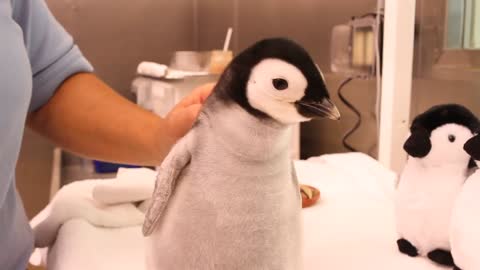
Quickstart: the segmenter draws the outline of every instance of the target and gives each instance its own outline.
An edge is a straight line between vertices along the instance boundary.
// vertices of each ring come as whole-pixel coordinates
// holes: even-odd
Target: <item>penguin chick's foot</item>
[[[418,256],[418,252],[416,247],[407,240],[402,238],[402,239],[397,240],[397,242],[398,248],[400,252],[405,254],[411,257],[415,257]]]
[[[427,254],[427,257],[434,262],[435,262],[441,265],[448,266],[454,266],[454,261],[450,251],[445,250],[441,249],[435,249]]]

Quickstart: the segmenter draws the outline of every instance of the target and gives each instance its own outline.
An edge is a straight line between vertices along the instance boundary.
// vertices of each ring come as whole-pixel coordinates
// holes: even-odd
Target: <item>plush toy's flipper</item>
[[[473,158],[470,158],[468,166],[469,170],[470,169],[476,168],[477,166]]]
[[[400,252],[412,257],[418,256],[418,251],[416,247],[407,240],[402,238],[402,239],[397,240],[397,242],[398,248]]]
[[[144,236],[150,235],[163,214],[169,199],[174,190],[177,178],[190,161],[191,157],[188,145],[192,145],[191,144],[193,130],[192,130],[175,145],[164,160],[158,170],[159,171],[156,182],[152,198],[152,202],[146,213],[145,220],[143,227],[143,232]]]
[[[476,134],[478,135],[476,135],[468,140],[464,145],[464,150],[475,160],[480,160],[480,135]]]
[[[458,267],[458,266],[454,266],[454,269],[452,270],[463,270]]]
[[[431,149],[430,133],[424,129],[417,129],[412,131],[410,136],[404,144],[404,149],[409,155],[413,157],[420,158],[427,156]]]
[[[441,249],[435,249],[427,254],[427,257],[434,262],[435,262],[441,265],[448,266],[454,266],[454,261],[450,251],[445,250]]]

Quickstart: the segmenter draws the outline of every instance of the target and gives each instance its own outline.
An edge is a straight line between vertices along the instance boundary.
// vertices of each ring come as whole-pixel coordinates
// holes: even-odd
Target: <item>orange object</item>
[[[311,186],[305,185],[301,185],[301,190],[300,190],[302,198],[302,208],[306,208],[311,206],[317,202],[319,200],[320,196],[320,191],[317,189]],[[311,192],[308,192],[307,194],[308,189]],[[311,196],[308,194],[309,193],[311,193]]]
[[[232,51],[227,51],[213,50],[215,51],[211,51],[211,56],[209,66],[209,72],[212,74],[221,74],[231,61],[233,59],[233,55]]]

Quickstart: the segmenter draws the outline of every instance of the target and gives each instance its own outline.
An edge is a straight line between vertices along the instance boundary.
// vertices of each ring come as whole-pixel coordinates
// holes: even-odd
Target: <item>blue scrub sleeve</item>
[[[29,111],[35,111],[45,104],[53,95],[62,82],[73,74],[81,72],[92,72],[93,69],[89,62],[85,59],[78,47],[74,43],[73,39],[58,22],[54,17],[48,8],[44,0],[15,0],[13,3],[13,12],[12,16],[17,23],[21,28],[23,32],[25,46],[30,60],[33,78],[32,95]]]

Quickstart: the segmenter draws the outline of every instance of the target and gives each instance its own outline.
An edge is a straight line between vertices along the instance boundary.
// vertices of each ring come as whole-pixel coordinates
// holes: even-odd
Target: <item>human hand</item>
[[[183,99],[167,114],[166,119],[169,133],[175,140],[180,138],[184,136],[189,130],[192,126],[198,115],[201,109],[203,104],[207,98],[211,93],[216,83],[210,83],[201,86],[195,89],[187,96]]]

